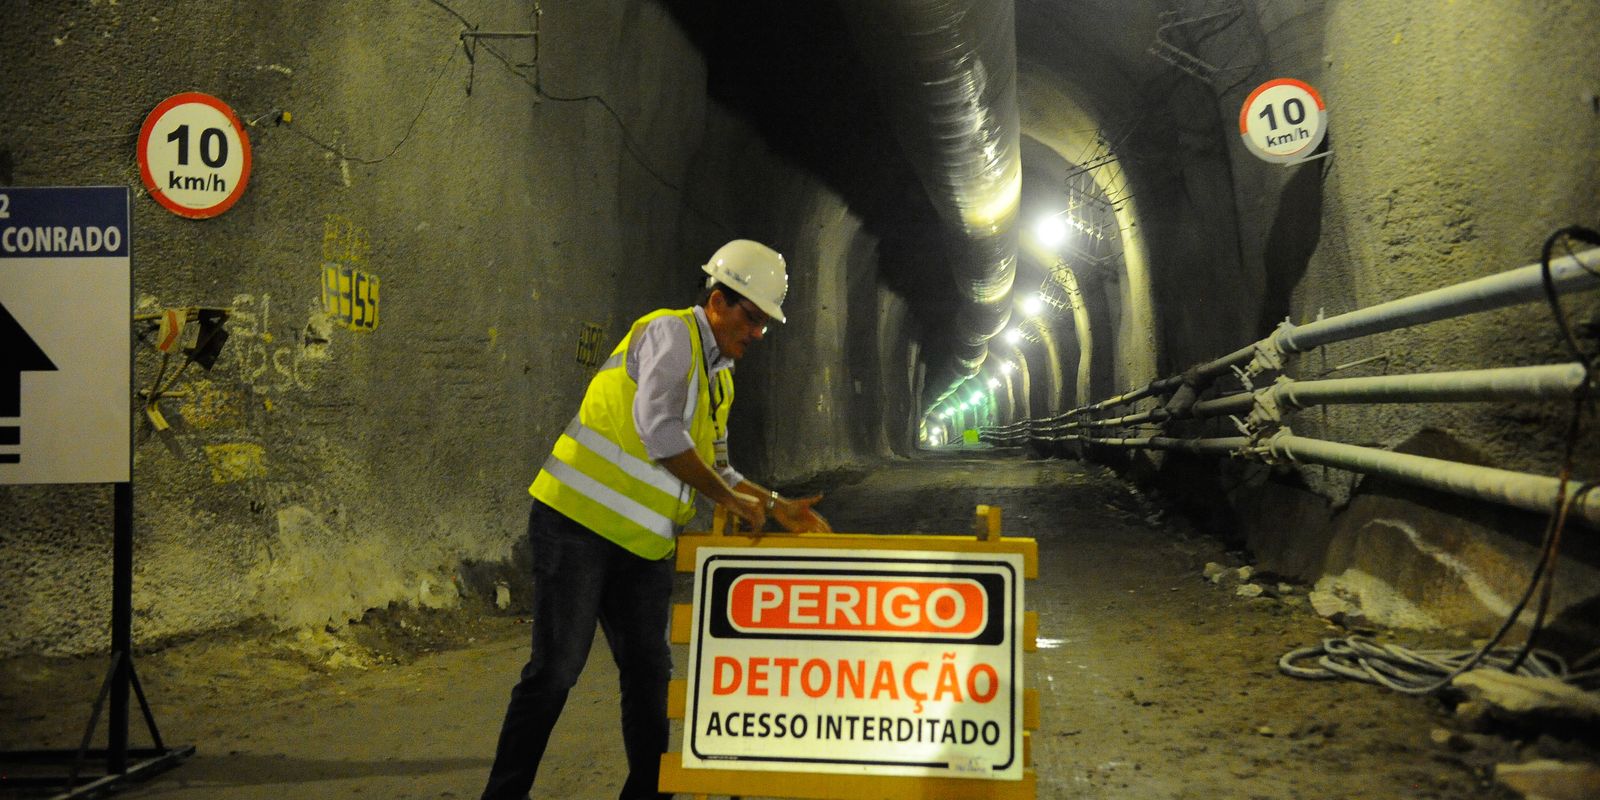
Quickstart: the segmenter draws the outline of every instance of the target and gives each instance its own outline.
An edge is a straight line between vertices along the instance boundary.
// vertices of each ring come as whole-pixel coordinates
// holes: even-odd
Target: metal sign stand
[[[16,787],[37,795],[57,789],[54,800],[87,797],[113,791],[131,780],[142,780],[172,767],[195,752],[194,745],[167,747],[162,739],[134,667],[132,651],[133,528],[132,449],[133,433],[130,419],[127,431],[107,430],[112,440],[126,434],[128,463],[114,475],[77,466],[63,473],[28,473],[16,483],[110,483],[113,487],[113,565],[110,663],[78,749],[0,750],[0,792]],[[106,248],[90,255],[113,255],[132,240],[126,187],[74,187],[70,188],[0,189],[12,225],[49,224],[72,226],[76,236],[84,228],[107,231]],[[152,742],[151,747],[129,747],[129,688],[137,698]],[[102,711],[107,711],[107,743],[104,749],[91,747]],[[126,301],[112,297],[112,305],[131,304],[131,262],[125,262]],[[60,367],[81,383],[84,373],[93,372],[74,361],[72,366]],[[93,390],[72,389],[78,394],[116,391],[115,386],[101,386],[90,381]],[[129,378],[128,397],[132,398],[133,353],[128,339]],[[5,464],[21,464],[21,455],[11,453]],[[103,776],[84,774],[102,764]],[[109,235],[127,231],[115,238],[121,244],[111,245]],[[6,416],[18,416],[21,409],[8,409]],[[17,445],[16,428],[12,428],[11,445]],[[29,334],[18,327],[15,332],[26,338]],[[84,343],[74,330],[74,343]]]
[[[7,785],[44,789],[62,787],[52,800],[87,797],[115,790],[128,780],[142,780],[174,766],[195,753],[193,744],[167,748],[162,739],[153,714],[135,671],[132,654],[133,502],[131,482],[118,482],[114,486],[113,598],[111,636],[111,663],[91,712],[81,744],[77,749],[7,751],[0,754],[0,763],[31,765],[71,763],[66,774],[16,775],[0,782],[0,787]],[[146,748],[129,748],[129,688],[137,698],[153,745]],[[90,748],[102,710],[107,710],[107,746],[103,749]],[[87,761],[104,762],[104,776],[94,778],[80,777]]]

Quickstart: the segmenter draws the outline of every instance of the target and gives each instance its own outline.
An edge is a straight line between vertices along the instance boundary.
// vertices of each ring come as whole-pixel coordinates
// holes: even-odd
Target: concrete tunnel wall
[[[732,234],[769,240],[791,257],[791,321],[741,367],[734,460],[761,480],[791,481],[908,449],[923,374],[913,312],[874,278],[875,228],[808,169],[770,151],[755,128],[706,96],[706,59],[674,15],[690,4],[620,0],[545,8],[537,73],[531,42],[497,42],[509,65],[481,50],[470,70],[457,38],[464,24],[436,2],[126,3],[59,8],[31,2],[1,30],[0,185],[139,185],[132,142],[148,109],[179,90],[209,91],[250,119],[257,166],[243,201],[216,221],[181,221],[136,192],[134,263],[139,309],[202,303],[234,307],[233,341],[177,408],[191,425],[180,457],[151,439],[138,445],[136,633],[146,643],[260,619],[281,627],[335,625],[392,602],[448,604],[512,554],[522,534],[526,483],[577,403],[590,369],[573,357],[588,323],[607,349],[639,312],[689,301],[704,256]],[[1123,244],[1130,272],[1084,296],[1100,305],[1090,354],[1067,327],[1026,352],[1033,417],[1211,359],[1265,334],[1285,315],[1298,322],[1528,263],[1549,230],[1600,216],[1600,66],[1585,56],[1600,24],[1586,2],[1409,4],[1260,0],[1192,46],[1231,72],[1205,83],[1149,55],[1163,5],[1023,2],[1017,8],[1025,135],[1073,159],[1080,119],[1107,135],[1132,195]],[[1317,468],[1255,469],[1171,457],[1134,461],[1279,572],[1372,600],[1381,623],[1482,628],[1524,580],[1540,519]],[[0,654],[101,650],[110,605],[108,488],[0,487]],[[1336,409],[1297,417],[1296,432],[1554,473],[1564,415],[1555,403]],[[1528,306],[1331,348],[1296,365],[1299,375],[1383,351],[1391,373],[1554,361],[1562,355],[1544,310]],[[1248,89],[1279,74],[1311,81],[1331,103],[1330,159],[1284,169],[1246,154],[1232,126]],[[359,268],[382,279],[381,322],[373,332],[344,329],[322,311],[319,276],[324,262]],[[1571,536],[1556,605],[1572,620],[1600,590],[1593,541]],[[448,6],[486,31],[531,29],[532,6],[461,1]],[[1600,475],[1593,434],[1581,442],[1578,476]],[[1451,121],[1419,131],[1406,124],[1420,107]],[[1574,319],[1594,319],[1593,299],[1573,298]],[[137,382],[148,385],[156,362],[141,353]]]
[[[1113,337],[1095,330],[1094,349],[1113,349],[1118,364],[1154,364],[1153,374],[1131,367],[1117,370],[1117,393],[1222,355],[1265,335],[1285,317],[1300,323],[1532,263],[1545,236],[1568,223],[1595,224],[1600,211],[1600,64],[1587,54],[1600,23],[1591,3],[1261,2],[1166,35],[1220,70],[1203,78],[1174,69],[1148,52],[1161,23],[1202,13],[1152,19],[1154,9],[1021,3],[1019,25],[1025,133],[1068,159],[1085,150],[1083,135],[1102,134],[1125,170],[1137,206],[1132,225],[1149,249],[1149,294],[1159,326],[1145,341],[1136,302],[1123,291],[1124,322]],[[1410,627],[1491,630],[1527,583],[1543,518],[1331,469],[1285,465],[1270,469],[1180,456],[1141,455],[1118,463],[1149,471],[1222,534],[1250,547],[1265,568],[1354,601],[1376,622]],[[1337,407],[1302,413],[1290,420],[1295,433],[1552,475],[1559,473],[1568,403]],[[1327,347],[1291,363],[1289,375],[1309,379],[1336,365],[1387,353],[1387,361],[1342,375],[1413,373],[1556,362],[1567,358],[1547,309],[1533,304]],[[1248,153],[1236,133],[1240,105],[1254,86],[1282,75],[1318,86],[1330,107],[1329,158],[1291,167],[1268,164]],[[1592,537],[1568,538],[1554,605],[1568,634],[1593,641],[1600,563]],[[1599,440],[1591,431],[1578,444],[1577,478],[1600,474]],[[1176,428],[1183,435],[1234,435],[1226,419]],[[1596,318],[1594,294],[1567,299],[1575,323]],[[1086,303],[1107,301],[1086,290]]]
[[[847,337],[871,342],[905,315],[870,277],[842,262],[871,252],[852,217],[828,191],[768,152],[746,127],[706,97],[705,60],[663,5],[635,0],[545,6],[538,59],[529,40],[489,41],[470,66],[458,37],[467,22],[488,31],[532,29],[532,3],[307,2],[23,4],[1,29],[0,186],[132,185],[137,310],[200,304],[232,307],[231,338],[213,372],[190,372],[189,396],[162,405],[188,423],[177,455],[152,438],[136,445],[135,637],[146,644],[258,620],[279,628],[337,626],[393,602],[451,606],[489,572],[470,565],[506,563],[524,534],[528,482],[575,408],[592,368],[575,358],[586,326],[597,326],[601,358],[639,313],[693,301],[705,257],[733,235],[764,239],[789,255],[789,323],[741,371],[734,459],[759,480],[789,479],[878,457],[907,432],[882,430],[884,406],[909,417],[907,366],[884,370],[873,355],[906,356],[891,346],[847,347]],[[0,486],[0,655],[104,650],[110,605],[110,489],[104,486]],[[144,195],[133,148],[142,119],[162,98],[192,89],[220,96],[248,121],[255,162],[248,189],[234,209],[210,221],[181,220]],[[381,280],[379,325],[352,331],[323,311],[319,276],[328,263],[359,269]],[[141,348],[135,383],[149,385],[157,362]]]
[[[1287,317],[1297,323],[1533,263],[1546,236],[1561,226],[1600,221],[1600,63],[1583,50],[1600,31],[1593,3],[1257,3],[1258,41],[1265,40],[1264,67],[1319,85],[1330,105],[1329,160],[1283,170],[1253,159],[1230,137],[1243,267],[1263,277],[1258,333]],[[1358,484],[1343,473],[1312,468],[1241,493],[1242,519],[1252,547],[1286,570],[1318,577],[1324,587],[1382,608],[1392,596],[1384,620],[1417,627],[1480,627],[1505,615],[1525,583],[1544,519],[1366,480]],[[1335,407],[1293,418],[1295,432],[1555,476],[1560,473],[1567,402]],[[1549,311],[1543,304],[1530,304],[1336,345],[1300,358],[1293,374],[1309,378],[1332,366],[1387,352],[1387,363],[1341,374],[1415,373],[1567,361]],[[1553,609],[1575,635],[1596,636],[1592,609],[1600,589],[1600,561],[1592,535],[1569,536]],[[1578,444],[1575,478],[1600,475],[1600,441],[1591,430]],[[1574,322],[1596,318],[1593,292],[1567,300]],[[1221,113],[1235,113],[1244,87],[1221,97]],[[1300,541],[1285,541],[1280,520],[1289,509]]]

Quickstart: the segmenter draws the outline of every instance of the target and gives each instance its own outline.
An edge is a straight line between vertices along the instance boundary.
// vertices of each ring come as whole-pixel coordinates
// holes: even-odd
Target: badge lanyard
[[[711,419],[713,427],[715,459],[715,467],[719,470],[727,469],[730,465],[728,449],[728,439],[725,423],[719,423],[725,400],[725,393],[722,388],[720,376],[712,372],[708,355],[702,341],[701,350],[702,362],[704,366],[709,396],[711,401]]]

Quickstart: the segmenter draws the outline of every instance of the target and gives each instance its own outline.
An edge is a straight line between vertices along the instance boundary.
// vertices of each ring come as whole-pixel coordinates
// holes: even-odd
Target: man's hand
[[[820,532],[832,532],[832,528],[826,520],[814,510],[813,506],[824,498],[819,494],[810,497],[791,499],[779,497],[773,509],[773,517],[788,531],[797,533]]]
[[[730,500],[725,504],[731,512],[748,524],[752,532],[758,534],[762,531],[766,523],[766,512],[764,503],[761,499],[734,490],[730,495]]]
[[[692,448],[677,454],[659,459],[659,463],[672,474],[695,488],[705,497],[727,508],[759,534],[766,522],[767,516],[764,497],[758,497],[727,485],[717,473]]]

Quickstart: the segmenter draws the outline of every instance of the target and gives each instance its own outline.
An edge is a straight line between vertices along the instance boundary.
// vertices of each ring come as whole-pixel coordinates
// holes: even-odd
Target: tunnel
[[[343,696],[399,697],[388,720],[329,724],[344,740],[427,714],[478,735],[383,769],[385,733],[357,754],[305,756],[294,792],[329,797],[406,785],[476,797],[505,694],[523,657],[530,576],[527,490],[607,357],[643,314],[695,304],[710,254],[734,238],[770,244],[788,265],[784,317],[739,363],[728,440],[733,465],[788,496],[816,493],[835,531],[970,535],[976,506],[999,507],[1005,535],[1039,540],[1039,651],[1027,677],[1042,706],[1030,765],[1041,797],[1537,796],[1514,767],[1558,762],[1556,785],[1600,792],[1597,716],[1467,721],[1459,697],[1296,678],[1277,664],[1287,650],[1351,636],[1456,652],[1537,646],[1564,660],[1565,684],[1592,705],[1600,648],[1600,459],[1593,404],[1600,320],[1600,10],[1581,0],[841,0],[803,3],[714,0],[10,1],[0,24],[0,188],[126,186],[130,191],[132,648],[150,661],[153,710],[201,745],[189,797],[232,797],[288,781],[272,763]],[[76,743],[99,680],[113,605],[112,489],[102,483],[3,480],[31,433],[24,408],[0,427],[0,749]],[[140,135],[153,109],[187,91],[225,102],[250,156],[221,211],[177,214],[143,159],[170,143]],[[202,360],[157,351],[157,319],[173,308],[227,331]],[[611,734],[593,772],[557,777],[569,797],[613,796]],[[222,720],[252,693],[263,698],[253,744]],[[1277,158],[1250,131],[1279,127],[1316,140]],[[0,251],[0,309],[28,298]],[[226,741],[248,778],[232,785],[208,740]],[[609,672],[583,682],[615,727]],[[1345,789],[1315,779],[1318,758],[1358,775]],[[1266,101],[1271,85],[1301,87],[1293,105]],[[419,700],[473,683],[474,700]],[[25,359],[11,338],[1,380]],[[71,296],[68,280],[28,291]]]

